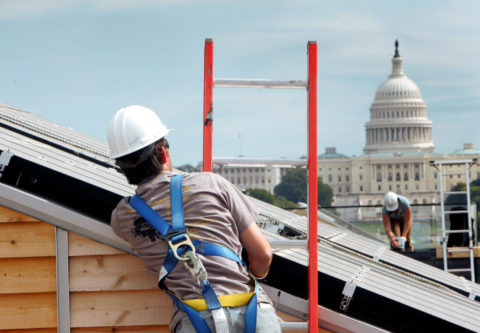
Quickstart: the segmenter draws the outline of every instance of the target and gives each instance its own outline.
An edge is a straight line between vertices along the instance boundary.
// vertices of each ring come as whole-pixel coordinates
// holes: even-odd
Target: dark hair
[[[169,149],[168,141],[164,138],[163,138],[142,149],[116,159],[116,164],[118,165],[130,184],[137,185],[145,179],[158,174],[162,173],[162,168],[165,162],[162,157],[161,148]]]

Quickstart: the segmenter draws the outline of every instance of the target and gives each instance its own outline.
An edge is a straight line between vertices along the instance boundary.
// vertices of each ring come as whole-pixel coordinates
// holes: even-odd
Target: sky
[[[0,0],[0,101],[106,142],[106,129],[110,120],[118,109],[133,104],[143,105],[155,111],[169,128],[176,129],[168,137],[175,166],[198,163],[202,160],[203,116],[203,60],[205,38],[212,38],[214,45],[214,78],[227,78],[290,80],[307,80],[307,41],[316,41],[318,46],[318,154],[323,153],[326,147],[336,147],[337,151],[349,156],[361,155],[365,144],[365,123],[369,121],[369,110],[378,87],[390,75],[395,39],[399,40],[399,49],[405,74],[417,84],[427,105],[428,118],[433,121],[433,137],[437,153],[450,153],[470,142],[480,149],[480,2],[475,0],[448,1],[440,0],[411,1],[355,0],[249,0],[237,1],[205,0]],[[307,153],[307,96],[305,90],[273,90],[217,87],[213,92],[214,113],[213,154],[217,157],[239,156],[267,158],[298,158]]]

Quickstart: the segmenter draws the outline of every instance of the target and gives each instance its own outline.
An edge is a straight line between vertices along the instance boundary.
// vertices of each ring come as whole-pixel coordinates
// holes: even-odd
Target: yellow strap
[[[240,306],[247,305],[254,294],[254,292],[250,292],[246,293],[243,293],[228,295],[219,296],[218,298],[220,303],[223,307],[236,307]],[[208,308],[206,301],[202,298],[203,299],[198,299],[184,300],[183,302],[197,311],[207,310]]]
[[[253,292],[235,294],[219,296],[218,299],[222,307],[235,307],[247,305],[255,293],[257,286],[257,281],[251,273],[248,274],[254,282],[255,287]],[[208,308],[207,304],[204,298],[199,299],[183,300],[181,301],[188,305],[197,311],[207,310]]]

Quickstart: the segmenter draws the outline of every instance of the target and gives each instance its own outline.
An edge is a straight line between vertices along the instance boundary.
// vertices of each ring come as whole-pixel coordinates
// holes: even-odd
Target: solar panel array
[[[390,250],[385,243],[361,236],[338,226],[332,217],[320,211],[317,236],[319,244],[318,257],[319,271],[377,294],[475,331],[480,331],[480,303],[474,300],[480,293],[480,285],[471,283],[463,278],[443,271]],[[105,143],[2,103],[0,103],[0,150],[4,151],[42,166],[76,178],[122,196],[131,195],[135,190],[114,167],[113,161],[109,160]],[[259,209],[261,217],[287,227],[306,237],[308,233],[307,218],[251,198]],[[306,266],[308,254],[304,249],[282,249],[274,251],[278,255]],[[264,232],[270,238],[282,238],[280,235]]]

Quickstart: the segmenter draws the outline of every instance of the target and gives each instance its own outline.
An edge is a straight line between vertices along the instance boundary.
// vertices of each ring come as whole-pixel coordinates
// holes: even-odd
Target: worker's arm
[[[392,248],[397,248],[399,245],[394,234],[391,229],[390,217],[387,215],[382,213],[382,217],[384,226],[385,228],[385,232],[391,244]]]
[[[412,218],[411,207],[408,207],[404,214],[404,224],[403,228],[402,237],[406,237],[409,231],[412,227],[413,223]]]
[[[263,235],[255,222],[246,229],[240,234],[240,240],[247,253],[250,266],[250,270],[255,276],[260,277],[264,277],[268,273],[271,262],[273,256],[271,247],[268,241]]]

